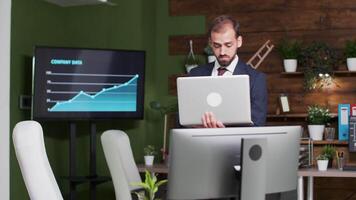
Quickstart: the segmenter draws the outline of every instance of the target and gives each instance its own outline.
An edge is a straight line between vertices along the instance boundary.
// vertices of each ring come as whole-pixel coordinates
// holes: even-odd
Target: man
[[[237,50],[242,46],[242,37],[239,32],[239,24],[232,18],[226,15],[222,15],[213,20],[208,31],[209,43],[217,60],[215,62],[194,68],[190,71],[189,76],[216,76],[221,75],[225,76],[246,74],[249,75],[250,81],[251,109],[251,116],[254,126],[262,126],[265,124],[267,111],[267,97],[266,78],[264,74],[255,70],[251,67],[240,60],[237,54]],[[207,128],[222,128],[226,126],[217,119],[216,119],[213,113],[207,112],[202,117],[203,126]]]

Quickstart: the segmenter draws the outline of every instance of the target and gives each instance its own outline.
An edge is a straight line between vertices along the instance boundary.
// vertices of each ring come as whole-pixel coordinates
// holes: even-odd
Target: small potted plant
[[[296,72],[297,66],[297,61],[300,55],[301,49],[301,44],[297,41],[296,40],[292,40],[282,39],[276,48],[278,52],[283,59],[284,66],[285,72]]]
[[[137,186],[141,186],[146,191],[144,192],[135,192],[138,198],[138,200],[160,200],[157,198],[155,198],[155,193],[158,191],[159,187],[167,182],[167,180],[165,179],[157,182],[158,179],[157,178],[155,174],[150,172],[146,170],[145,173],[145,182],[137,183],[132,183],[131,185]]]
[[[308,127],[309,135],[312,140],[322,140],[323,138],[323,134],[326,122],[327,124],[331,118],[329,109],[317,105],[313,105],[308,107],[308,118],[307,116],[308,123]]]
[[[347,60],[347,67],[349,71],[356,71],[356,39],[352,41],[347,41],[346,44],[345,48],[345,52]]]
[[[316,158],[317,160],[317,164],[319,172],[320,171],[326,171],[328,166],[328,163],[329,161],[327,156],[323,154],[321,154]]]
[[[216,58],[212,50],[210,45],[207,45],[204,49],[204,53],[207,55],[208,63],[215,62]]]
[[[331,168],[332,166],[334,156],[335,158],[336,152],[336,148],[334,146],[330,145],[325,145],[322,149],[322,154],[326,156],[327,156],[328,160],[329,160],[328,164],[328,168]]]
[[[332,78],[333,70],[337,65],[338,62],[337,57],[335,50],[329,47],[326,43],[320,42],[314,42],[302,49],[301,54],[300,64],[303,66],[302,70],[304,73],[304,86],[305,90],[310,91],[310,90],[319,89],[332,84]]]
[[[153,145],[149,145],[144,148],[145,157],[144,155],[145,165],[148,166],[152,166],[154,161],[154,155],[157,153],[154,146]]]

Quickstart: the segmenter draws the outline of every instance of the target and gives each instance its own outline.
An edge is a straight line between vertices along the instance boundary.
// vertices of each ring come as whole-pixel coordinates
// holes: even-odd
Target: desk
[[[313,187],[314,177],[352,177],[356,178],[356,171],[343,171],[336,169],[329,169],[326,171],[320,171],[319,172],[317,168],[308,168],[304,169],[299,169],[298,172],[298,200],[303,200],[304,198],[303,178],[306,177],[308,178],[307,189],[308,191],[307,200],[313,200]],[[157,173],[168,174],[168,166],[164,164],[155,164],[151,167],[146,166],[143,164],[139,164],[137,165],[139,172],[145,172],[146,169],[152,172]]]
[[[146,169],[151,172],[155,173],[168,174],[168,166],[165,164],[155,164],[152,166],[147,166],[143,164],[139,164],[137,165],[139,172],[145,172]]]
[[[352,177],[356,178],[356,171],[343,171],[336,169],[329,169],[326,171],[320,171],[319,172],[317,168],[309,168],[305,169],[299,169],[298,172],[298,200],[303,200],[304,196],[303,187],[303,178],[306,177],[308,178],[307,189],[308,191],[307,200],[313,200],[313,187],[314,177]]]

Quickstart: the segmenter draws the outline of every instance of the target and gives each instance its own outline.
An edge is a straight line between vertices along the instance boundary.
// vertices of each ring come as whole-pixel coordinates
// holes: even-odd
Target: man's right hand
[[[202,117],[202,123],[204,128],[225,128],[225,125],[220,121],[216,119],[215,115],[211,112],[205,112]]]

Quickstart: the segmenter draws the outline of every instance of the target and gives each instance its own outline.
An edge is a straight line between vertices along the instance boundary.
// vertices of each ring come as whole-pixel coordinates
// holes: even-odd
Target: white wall
[[[9,128],[10,124],[9,119],[10,118],[9,111],[9,101],[10,95],[9,91],[10,85],[10,42],[11,4],[11,0],[0,0],[0,65],[0,117],[0,180],[0,200],[9,200],[9,187],[10,183],[9,174],[9,160],[10,162],[9,149],[10,132]]]

